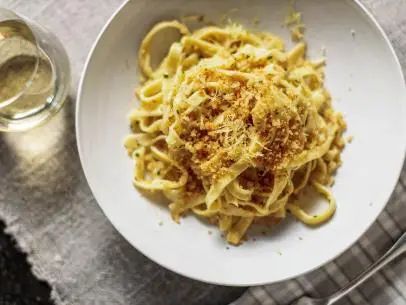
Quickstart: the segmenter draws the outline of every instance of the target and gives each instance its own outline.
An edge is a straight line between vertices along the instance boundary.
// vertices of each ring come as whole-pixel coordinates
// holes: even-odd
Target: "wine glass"
[[[48,120],[61,109],[68,93],[70,81],[70,69],[68,57],[61,43],[56,36],[36,23],[9,10],[0,8],[0,131],[23,131],[34,127]]]

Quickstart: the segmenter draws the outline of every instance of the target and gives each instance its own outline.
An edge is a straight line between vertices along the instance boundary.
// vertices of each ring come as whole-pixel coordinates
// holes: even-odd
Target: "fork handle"
[[[400,255],[406,252],[406,232],[404,232],[400,238],[396,242],[384,255],[354,279],[341,289],[329,297],[329,301],[326,305],[331,305],[353,290],[360,285],[375,273],[380,270],[380,269]]]

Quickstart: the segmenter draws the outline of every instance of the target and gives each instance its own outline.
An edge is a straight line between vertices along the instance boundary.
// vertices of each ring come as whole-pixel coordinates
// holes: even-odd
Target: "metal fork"
[[[312,298],[307,296],[303,296],[296,300],[290,305],[329,305],[333,304],[339,300],[360,285],[379,270],[397,257],[406,252],[406,232],[404,232],[394,245],[379,259],[354,279],[341,289],[335,293],[327,297],[323,298]]]

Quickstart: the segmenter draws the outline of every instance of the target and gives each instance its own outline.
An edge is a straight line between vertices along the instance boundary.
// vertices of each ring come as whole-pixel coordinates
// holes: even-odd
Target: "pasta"
[[[310,61],[306,59],[306,46],[302,41],[289,51],[285,51],[283,42],[279,37],[263,32],[253,33],[236,24],[231,24],[223,28],[212,26],[204,27],[191,33],[185,25],[177,21],[167,21],[156,24],[143,40],[139,52],[139,63],[146,80],[135,92],[141,104],[129,114],[132,132],[125,140],[125,147],[135,163],[133,184],[138,188],[149,191],[162,191],[170,202],[169,207],[173,219],[178,222],[183,214],[191,212],[219,226],[229,243],[238,244],[242,241],[249,227],[256,223],[276,224],[285,217],[287,210],[306,225],[318,225],[330,219],[335,212],[336,204],[329,188],[333,182],[332,176],[341,163],[340,154],[344,146],[342,135],[345,128],[345,123],[341,114],[333,110],[330,96],[323,83],[323,61]],[[181,39],[171,45],[167,55],[155,70],[151,65],[151,43],[157,32],[175,27],[182,35]],[[326,198],[327,204],[324,212],[312,216],[302,208],[298,199],[306,187],[312,187]]]

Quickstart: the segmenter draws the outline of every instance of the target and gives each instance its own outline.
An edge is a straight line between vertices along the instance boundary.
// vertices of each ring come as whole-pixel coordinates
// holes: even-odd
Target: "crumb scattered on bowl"
[[[322,56],[326,56],[327,52],[327,50],[325,46],[322,46],[321,48]]]
[[[356,32],[354,29],[351,29],[351,34],[353,38],[355,38]]]

